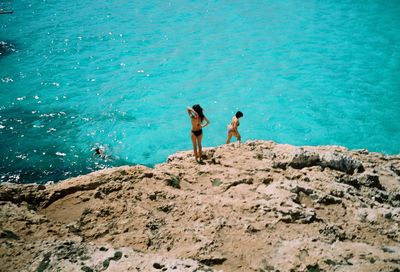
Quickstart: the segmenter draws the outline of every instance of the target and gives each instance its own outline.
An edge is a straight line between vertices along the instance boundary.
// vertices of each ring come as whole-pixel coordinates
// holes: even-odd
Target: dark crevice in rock
[[[0,233],[0,238],[10,239],[14,240],[18,240],[20,239],[18,235],[17,235],[13,232],[9,230],[5,230],[7,229],[3,230],[1,234]]]
[[[346,234],[342,227],[339,225],[325,225],[324,227],[319,230],[319,232],[323,237],[323,239],[322,240],[326,242],[331,243],[335,242],[337,240],[342,241],[346,239]]]
[[[201,263],[208,266],[219,265],[223,264],[227,259],[223,257],[219,258],[208,258],[200,260],[198,261]]]
[[[338,204],[342,203],[342,200],[340,198],[332,196],[333,195],[324,195],[316,200],[316,203],[318,203],[326,205]]]
[[[250,185],[253,184],[253,178],[248,178],[250,179],[244,179],[236,181],[233,182],[227,185],[226,188],[222,191],[225,192],[231,188],[232,187],[237,186],[241,184],[246,184]]]
[[[50,261],[51,253],[49,252],[47,253],[45,253],[43,258],[38,267],[36,270],[37,272],[41,272],[45,271],[48,267],[50,263]]]
[[[399,167],[396,166],[392,164],[391,166],[390,164],[390,168],[396,175],[400,176],[400,164]]]
[[[175,175],[170,174],[170,178],[166,179],[165,181],[167,185],[177,189],[180,189],[181,187],[180,183],[181,181],[180,177]]]

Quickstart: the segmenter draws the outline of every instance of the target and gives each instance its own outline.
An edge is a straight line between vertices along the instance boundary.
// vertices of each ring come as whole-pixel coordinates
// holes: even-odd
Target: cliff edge
[[[0,271],[311,271],[400,271],[400,156],[387,156],[362,150],[350,151],[340,146],[297,147],[266,141],[250,141],[242,145],[232,144],[206,149],[204,164],[196,164],[191,152],[179,152],[169,157],[167,162],[152,168],[139,166],[112,168],[77,177],[52,185],[24,185],[0,184]]]

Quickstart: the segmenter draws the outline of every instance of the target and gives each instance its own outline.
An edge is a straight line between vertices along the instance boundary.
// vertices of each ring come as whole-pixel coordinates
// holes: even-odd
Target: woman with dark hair
[[[238,131],[238,126],[240,125],[239,120],[239,118],[243,117],[243,113],[240,111],[238,111],[232,119],[230,124],[229,124],[227,128],[228,134],[226,142],[226,144],[229,144],[232,136],[235,136],[238,140],[240,144],[241,141],[241,137]]]
[[[203,110],[200,105],[197,104],[192,107],[193,108],[187,107],[187,111],[191,120],[192,125],[191,136],[194,151],[194,155],[196,160],[201,162],[202,158],[202,147],[201,143],[202,139],[202,128],[206,127],[210,122],[209,121],[203,114]],[[203,121],[205,121],[205,123],[203,126]]]

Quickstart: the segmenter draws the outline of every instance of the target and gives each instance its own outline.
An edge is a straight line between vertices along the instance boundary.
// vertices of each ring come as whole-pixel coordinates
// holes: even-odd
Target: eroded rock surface
[[[142,166],[122,167],[104,170],[51,185],[23,185],[1,184],[0,189],[0,259],[2,271],[394,271],[400,270],[400,157],[368,152],[364,150],[352,151],[337,146],[315,147],[297,147],[265,141],[251,141],[241,145],[231,144],[205,150],[205,164],[196,164],[190,152],[179,152],[169,157],[167,163],[158,165],[153,169]]]

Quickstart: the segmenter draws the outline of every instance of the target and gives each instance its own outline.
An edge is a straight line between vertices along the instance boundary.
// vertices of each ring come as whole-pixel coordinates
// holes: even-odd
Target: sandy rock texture
[[[142,166],[124,167],[103,170],[51,185],[23,185],[1,184],[0,189],[0,271],[310,271],[400,271],[400,156],[387,156],[362,150],[351,151],[339,146],[298,147],[266,141],[250,141],[242,145],[232,144],[206,149],[203,165],[196,163],[191,152],[179,152],[169,157],[166,163],[158,165],[153,169]]]

